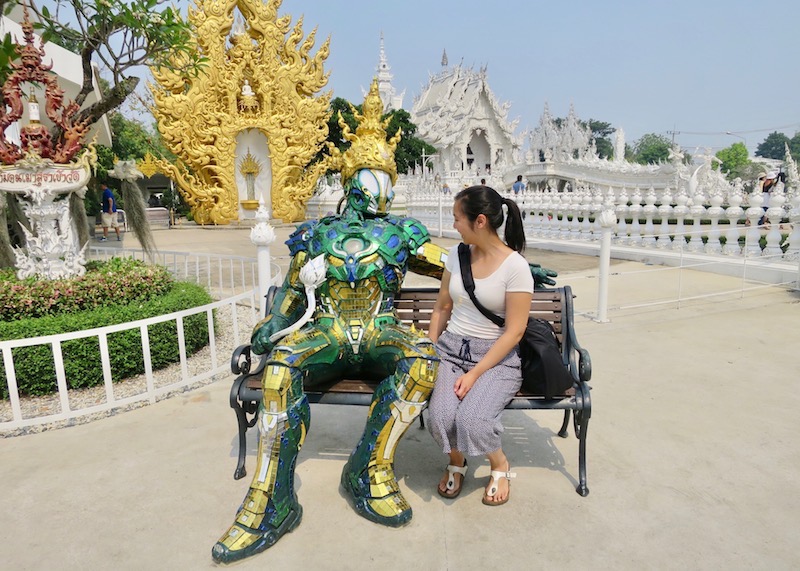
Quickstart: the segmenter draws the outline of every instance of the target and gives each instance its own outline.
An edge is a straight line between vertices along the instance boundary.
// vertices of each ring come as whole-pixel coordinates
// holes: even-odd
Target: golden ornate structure
[[[255,179],[261,171],[261,164],[251,153],[248,147],[248,152],[239,165],[239,171],[243,176],[245,180],[247,192],[247,198],[241,201],[243,208],[254,210],[258,207],[258,202],[255,197]]]
[[[152,69],[156,83],[150,86],[155,99],[154,113],[166,146],[178,159],[175,164],[160,161],[161,170],[174,180],[192,210],[194,220],[201,224],[226,224],[239,218],[239,196],[236,181],[237,135],[253,128],[267,137],[272,176],[270,197],[273,215],[289,223],[305,218],[305,205],[312,195],[316,181],[328,169],[328,161],[310,164],[326,140],[330,93],[316,95],[327,82],[328,74],[323,72],[323,63],[329,53],[329,39],[312,55],[316,29],[303,39],[302,16],[291,29],[291,15],[277,16],[281,0],[196,0],[196,8],[189,10],[189,20],[194,30],[195,48],[207,58],[208,64],[199,75],[188,76],[162,69]],[[232,34],[236,9],[244,20]]]

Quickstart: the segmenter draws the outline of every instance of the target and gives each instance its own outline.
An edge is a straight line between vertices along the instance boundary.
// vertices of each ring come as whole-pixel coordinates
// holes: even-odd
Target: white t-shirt
[[[504,332],[504,328],[500,328],[483,315],[475,306],[463,286],[458,255],[458,245],[449,250],[445,267],[451,274],[449,293],[453,301],[453,308],[446,330],[458,335],[487,339],[496,339]],[[505,296],[507,292],[533,292],[534,284],[529,265],[523,256],[517,252],[512,252],[490,276],[480,279],[475,279],[475,295],[482,305],[500,317],[505,319]]]

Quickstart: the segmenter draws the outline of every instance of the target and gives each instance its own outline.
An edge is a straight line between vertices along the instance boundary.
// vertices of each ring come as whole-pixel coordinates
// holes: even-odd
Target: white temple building
[[[381,32],[379,58],[379,63],[376,69],[379,93],[384,106],[384,113],[403,108],[403,102],[405,91],[398,93],[392,84],[393,75],[385,53],[384,38],[383,32]],[[362,88],[363,95],[366,96],[366,92]]]
[[[429,78],[429,82],[415,100],[410,119],[418,126],[417,136],[438,149],[438,156],[433,159],[434,171],[446,174],[456,171],[468,171],[479,177],[517,161],[523,138],[514,134],[518,120],[511,122],[507,119],[510,103],[499,103],[489,87],[486,67],[477,70],[460,65],[449,67],[445,51],[442,60],[442,70]]]

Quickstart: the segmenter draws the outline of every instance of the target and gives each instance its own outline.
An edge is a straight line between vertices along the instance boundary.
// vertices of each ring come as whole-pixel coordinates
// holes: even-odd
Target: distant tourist
[[[106,184],[102,184],[101,189],[103,190],[102,197],[102,204],[101,223],[103,230],[103,237],[100,238],[100,241],[106,241],[108,237],[108,229],[110,225],[115,230],[118,242],[121,240],[118,218],[117,209],[115,199],[112,191]]]
[[[515,195],[517,195],[522,191],[525,189],[525,184],[522,180],[522,175],[518,175],[516,181],[512,186],[513,191]]]

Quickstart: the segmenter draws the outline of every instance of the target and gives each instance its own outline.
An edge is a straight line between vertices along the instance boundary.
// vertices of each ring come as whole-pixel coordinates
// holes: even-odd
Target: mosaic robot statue
[[[255,354],[268,354],[262,385],[263,394],[258,425],[260,437],[257,463],[250,487],[233,524],[211,550],[217,562],[230,563],[265,550],[300,523],[302,510],[294,492],[294,473],[297,456],[309,426],[310,408],[303,388],[357,376],[378,382],[361,440],[351,454],[341,476],[342,487],[358,513],[372,521],[389,526],[401,526],[410,520],[413,512],[400,490],[393,471],[394,453],[400,438],[422,411],[433,387],[438,361],[433,345],[423,332],[398,322],[392,303],[407,271],[441,278],[447,251],[431,242],[427,230],[419,221],[387,214],[394,196],[392,186],[397,177],[394,155],[400,132],[387,141],[377,84],[374,80],[363,106],[363,115],[356,113],[359,124],[354,135],[340,118],[344,135],[352,144],[340,158],[346,203],[340,214],[301,224],[287,241],[292,257],[290,268],[266,318],[257,325],[251,341]],[[552,283],[553,271],[531,266],[537,283]]]
[[[260,442],[255,476],[235,521],[211,551],[218,562],[232,562],[263,551],[300,523],[302,510],[294,492],[294,472],[297,455],[309,426],[310,408],[302,388],[358,375],[378,382],[362,438],[350,456],[341,476],[342,487],[358,512],[368,519],[391,527],[408,523],[413,512],[401,493],[392,468],[397,442],[423,410],[434,383],[438,360],[432,343],[423,332],[401,324],[393,313],[393,298],[408,270],[441,277],[446,251],[430,241],[428,232],[420,222],[387,214],[394,196],[392,186],[397,176],[393,154],[401,133],[387,141],[377,83],[373,83],[363,105],[363,115],[356,113],[359,125],[354,135],[340,118],[345,137],[353,144],[341,157],[346,202],[340,214],[301,224],[287,241],[292,257],[290,268],[267,317],[257,325],[251,342],[254,353],[268,353],[259,423]]]

